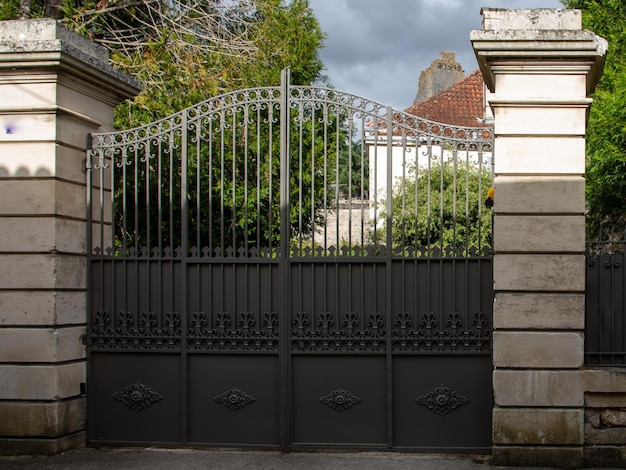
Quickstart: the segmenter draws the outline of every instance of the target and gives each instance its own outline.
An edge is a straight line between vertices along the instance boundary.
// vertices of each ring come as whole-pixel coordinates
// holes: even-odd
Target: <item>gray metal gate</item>
[[[490,215],[481,203],[490,184],[491,130],[483,128],[458,128],[430,122],[337,90],[290,85],[286,70],[280,86],[244,90],[213,98],[153,124],[123,132],[93,135],[87,159],[89,212],[88,443],[237,446],[289,449],[309,447],[445,449],[489,449],[491,445],[491,308]]]

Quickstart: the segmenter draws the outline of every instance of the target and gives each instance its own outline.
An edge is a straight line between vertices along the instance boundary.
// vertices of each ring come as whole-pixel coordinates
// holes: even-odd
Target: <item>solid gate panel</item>
[[[188,388],[189,393],[188,408],[189,442],[196,443],[229,445],[262,446],[279,446],[279,397],[278,358],[274,355],[194,355],[189,357]]]
[[[493,405],[491,380],[492,364],[490,355],[472,356],[413,356],[395,357],[393,369],[394,443],[395,447],[426,448],[486,449],[491,447],[491,412]]]
[[[122,443],[179,443],[181,439],[180,428],[181,407],[180,392],[180,359],[178,355],[171,354],[117,353],[92,353],[90,359],[90,376],[95,379],[89,382],[88,416],[90,440],[93,444]]]
[[[386,445],[386,418],[387,414],[386,399],[386,362],[384,356],[348,356],[327,355],[323,356],[296,356],[292,358],[293,442],[296,446],[318,445],[369,446]]]

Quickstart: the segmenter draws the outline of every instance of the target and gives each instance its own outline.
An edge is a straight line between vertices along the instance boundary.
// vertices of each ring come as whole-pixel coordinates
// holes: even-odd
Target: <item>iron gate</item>
[[[280,86],[244,90],[216,97],[155,123],[129,131],[93,135],[87,160],[89,213],[88,438],[90,445],[131,444],[247,446],[288,449],[306,447],[490,449],[491,443],[491,306],[490,215],[481,205],[490,183],[491,131],[484,128],[458,128],[430,122],[358,97],[326,88],[291,86],[286,70]]]

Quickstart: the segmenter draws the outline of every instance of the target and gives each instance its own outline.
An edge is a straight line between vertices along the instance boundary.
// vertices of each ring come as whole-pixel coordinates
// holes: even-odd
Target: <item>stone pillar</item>
[[[123,100],[136,95],[142,87],[139,83],[109,66],[106,50],[64,28],[53,20],[0,21],[0,349],[0,454],[55,453],[84,443],[85,415],[85,349],[82,343],[86,321],[86,222],[85,151],[88,132],[113,130],[113,108]]]
[[[581,28],[581,12],[576,10],[515,10],[483,9],[483,30],[471,31],[471,40],[487,86],[492,94],[489,99],[495,121],[494,288],[495,292],[493,354],[494,368],[493,465],[583,467],[583,411],[584,397],[582,371],[584,357],[585,223],[585,130],[590,98],[602,70],[607,45],[605,40]]]

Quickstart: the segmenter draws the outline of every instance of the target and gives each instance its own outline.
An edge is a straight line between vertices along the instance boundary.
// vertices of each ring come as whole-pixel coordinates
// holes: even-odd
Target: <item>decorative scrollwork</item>
[[[437,315],[432,312],[426,312],[421,314],[404,312],[398,312],[395,317],[394,326],[392,333],[392,350],[397,351],[487,351],[491,349],[491,330],[488,316],[482,312],[478,312],[471,315],[462,315],[458,312],[450,312],[446,315]]]
[[[206,313],[202,312],[192,312],[189,319],[188,338],[187,342],[188,348],[196,350],[256,351],[274,351],[278,349],[278,315],[274,312],[240,312],[236,314],[227,312]]]
[[[416,399],[417,403],[440,415],[446,415],[454,411],[461,406],[462,406],[470,402],[467,397],[460,395],[454,390],[450,388],[442,386],[439,386]]]
[[[214,398],[215,401],[223,405],[233,411],[237,411],[241,409],[254,402],[255,398],[238,389],[234,387],[230,389],[215,397]]]
[[[119,401],[126,406],[136,412],[146,409],[162,399],[163,397],[148,387],[138,382],[124,388],[124,389],[113,394],[113,398]]]
[[[179,350],[181,343],[180,313],[174,311],[158,312],[145,311],[138,314],[128,311],[121,311],[114,314],[107,311],[95,311],[91,317],[89,332],[89,342],[92,350],[134,349]]]
[[[383,315],[379,311],[367,314],[358,314],[354,312],[345,312],[341,314],[326,312],[321,312],[317,314],[311,314],[307,312],[295,312],[292,316],[291,349],[295,351],[386,351],[386,333]]]
[[[342,412],[358,404],[362,401],[359,397],[355,396],[349,392],[340,388],[332,392],[327,395],[320,398],[320,402],[339,412]]]

